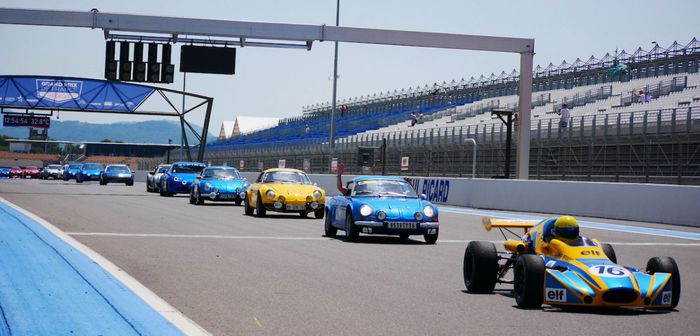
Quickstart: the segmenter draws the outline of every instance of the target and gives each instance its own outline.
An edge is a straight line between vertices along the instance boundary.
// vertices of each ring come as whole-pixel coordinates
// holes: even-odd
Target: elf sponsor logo
[[[546,301],[551,302],[566,302],[567,300],[566,292],[564,289],[556,288],[546,288],[545,291],[545,297]]]

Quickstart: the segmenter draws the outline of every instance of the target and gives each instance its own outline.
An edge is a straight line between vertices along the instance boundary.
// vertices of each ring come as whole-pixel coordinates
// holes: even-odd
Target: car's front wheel
[[[463,265],[463,276],[465,285],[468,291],[472,293],[489,293],[493,291],[497,280],[498,262],[499,259],[495,245],[491,242],[473,241],[468,244],[464,254]]]
[[[200,190],[196,190],[194,191],[195,197],[195,201],[196,205],[202,205],[204,204],[204,200],[199,191]]]
[[[681,290],[681,280],[679,270],[677,264],[673,258],[669,257],[656,257],[649,259],[646,268],[647,274],[663,273],[667,273],[671,274],[672,297],[671,298],[671,308],[675,308],[679,302]]]
[[[437,240],[438,240],[439,230],[437,227],[434,234],[426,234],[424,235],[424,239],[427,244],[436,244]]]
[[[262,201],[262,197],[259,192],[258,194],[256,204],[256,210],[255,208],[256,216],[259,217],[264,217],[266,214],[266,210]]]
[[[127,187],[128,186],[133,186],[134,184],[133,178],[132,180],[130,180],[125,183]]]
[[[301,218],[306,218],[308,217],[308,213],[305,211],[300,211],[299,213]]]
[[[320,209],[314,211],[314,217],[317,219],[323,219],[324,217],[325,212],[324,208],[320,208]]]
[[[518,257],[514,270],[514,295],[517,305],[522,308],[539,308],[543,302],[543,294],[545,271],[545,266],[544,261],[540,256],[531,254],[526,254]]]
[[[192,189],[190,192],[189,199],[189,203],[192,204],[196,204],[196,201],[194,196],[194,192]]]
[[[328,214],[326,214],[324,224],[324,232],[326,237],[334,237],[337,235],[337,231],[338,229],[332,225],[331,218]]]
[[[345,224],[345,228],[346,240],[352,242],[356,241],[357,240],[359,236],[359,232],[357,228],[354,224],[354,220],[352,216],[352,213],[349,209],[347,212]]]

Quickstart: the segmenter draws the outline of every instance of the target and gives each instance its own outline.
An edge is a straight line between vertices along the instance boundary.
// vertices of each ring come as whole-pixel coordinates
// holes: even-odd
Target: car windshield
[[[113,172],[130,172],[129,168],[126,166],[108,166],[106,169],[106,171]]]
[[[240,175],[237,171],[233,169],[219,168],[208,168],[202,172],[203,177],[211,178],[211,177],[215,178],[228,179],[241,179]]]
[[[48,165],[47,169],[61,169],[62,166],[58,165]]]
[[[264,183],[292,183],[311,184],[311,182],[306,174],[301,172],[281,171],[272,171],[274,172],[269,172],[264,175],[262,181]]]
[[[82,164],[71,164],[67,167],[70,169],[80,169],[82,166]]]
[[[205,168],[204,166],[194,165],[176,165],[178,166],[173,166],[171,172],[174,173],[199,173]]]
[[[417,196],[414,189],[407,182],[392,180],[365,180],[357,182],[352,191],[351,196],[376,196],[399,197],[409,197],[416,198]]]
[[[86,164],[82,166],[83,171],[84,170],[103,170],[104,168],[105,167],[101,164]]]
[[[37,169],[37,167],[35,166],[26,166],[26,168],[24,169],[33,170]]]
[[[163,166],[159,167],[156,171],[156,173],[162,173],[166,171],[171,167],[169,166]]]

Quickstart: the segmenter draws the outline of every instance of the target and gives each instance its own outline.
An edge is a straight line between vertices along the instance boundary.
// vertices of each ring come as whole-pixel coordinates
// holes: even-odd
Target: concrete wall
[[[477,208],[576,215],[637,221],[643,221],[700,227],[700,186],[687,186],[648,184],[522,180],[507,180],[452,178],[434,178],[412,177],[411,182],[418,191],[427,195],[430,200],[439,204],[473,207]],[[334,175],[311,174],[310,178],[332,196],[338,194]],[[243,172],[244,177],[251,181],[255,180],[259,173]],[[344,181],[352,179],[354,175],[346,175]]]

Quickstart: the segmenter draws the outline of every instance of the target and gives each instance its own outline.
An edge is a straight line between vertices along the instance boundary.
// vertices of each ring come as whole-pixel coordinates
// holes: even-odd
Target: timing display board
[[[3,114],[3,126],[10,127],[23,127],[46,128],[50,128],[50,117],[37,116],[23,115],[19,115]]]
[[[235,74],[235,70],[236,48],[198,46],[188,45],[181,46],[180,68],[180,72],[206,73],[213,74],[226,74],[231,75]]]

